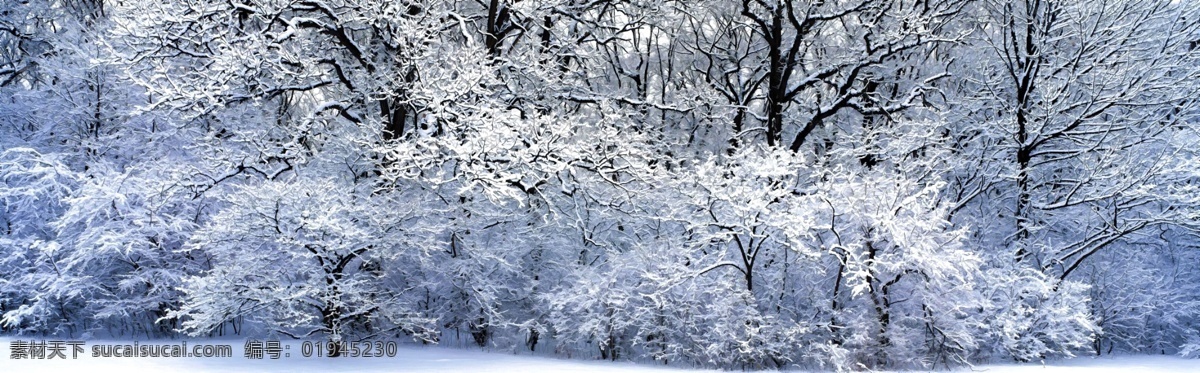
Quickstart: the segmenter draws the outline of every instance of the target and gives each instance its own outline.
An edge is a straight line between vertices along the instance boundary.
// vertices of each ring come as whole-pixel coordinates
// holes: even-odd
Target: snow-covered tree
[[[994,256],[987,261],[1009,279],[1022,278],[1046,282],[1035,290],[1012,280],[1004,298],[1018,297],[1032,308],[1028,314],[1047,317],[1016,324],[1057,323],[1049,317],[1062,316],[1057,327],[1042,324],[1034,329],[1056,329],[1064,332],[1037,334],[1009,349],[1017,359],[1026,360],[1054,352],[1065,353],[1105,334],[1065,330],[1087,318],[1103,324],[1107,318],[1077,306],[1090,293],[1071,281],[1102,285],[1074,274],[1092,261],[1119,256],[1097,254],[1110,250],[1144,253],[1143,262],[1158,256],[1148,246],[1167,250],[1176,242],[1158,239],[1151,232],[1173,225],[1192,225],[1187,202],[1180,203],[1181,192],[1191,181],[1171,165],[1181,160],[1180,141],[1188,141],[1195,118],[1194,82],[1200,65],[1192,41],[1197,30],[1195,8],[1169,1],[1063,2],[1030,0],[982,2],[972,9],[978,31],[963,53],[971,57],[957,61],[964,79],[950,92],[960,95],[953,110],[963,123],[947,132],[963,153],[950,192],[957,201],[956,218],[977,228],[975,243]],[[1090,289],[1093,298],[1090,303],[1098,309],[1123,306],[1119,290]],[[1012,268],[1001,259],[1007,255],[1020,264]],[[1057,307],[1068,307],[1072,312],[1058,312]],[[1088,340],[1063,340],[1064,335]],[[1037,312],[1039,302],[1049,309]],[[995,325],[1002,329],[1024,327]],[[1035,277],[1027,271],[1043,272]],[[1124,312],[1141,312],[1132,307]]]

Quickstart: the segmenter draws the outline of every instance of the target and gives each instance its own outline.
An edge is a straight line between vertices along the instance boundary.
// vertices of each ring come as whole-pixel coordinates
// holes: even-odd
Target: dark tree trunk
[[[782,47],[784,7],[777,7],[772,14],[767,41],[769,65],[768,80],[767,125],[767,142],[769,146],[774,147],[782,144],[783,113],[787,90],[787,82],[785,78],[785,70],[787,66],[784,60]]]

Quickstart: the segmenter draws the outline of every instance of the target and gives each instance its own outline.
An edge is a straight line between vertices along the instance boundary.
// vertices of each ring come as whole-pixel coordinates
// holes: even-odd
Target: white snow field
[[[557,358],[434,346],[399,345],[394,357],[344,358],[300,357],[300,341],[288,341],[284,343],[288,357],[254,359],[246,358],[244,340],[190,340],[189,344],[229,344],[234,356],[219,358],[121,357],[91,357],[92,347],[104,344],[132,344],[132,341],[87,341],[77,359],[70,359],[70,348],[66,350],[67,359],[11,359],[13,341],[30,340],[3,336],[0,341],[3,350],[0,354],[0,372],[56,372],[76,373],[127,372],[286,372],[290,373],[351,371],[358,372],[609,372],[619,373],[640,372],[686,372],[715,371],[619,362]],[[965,367],[955,370],[959,372],[1018,373],[1122,372],[1137,373],[1146,372],[1189,373],[1200,372],[1200,359],[1187,359],[1175,356],[1149,355],[1119,355],[1095,358],[1087,357],[1033,364],[994,364]],[[154,343],[179,343],[170,341],[155,341]]]

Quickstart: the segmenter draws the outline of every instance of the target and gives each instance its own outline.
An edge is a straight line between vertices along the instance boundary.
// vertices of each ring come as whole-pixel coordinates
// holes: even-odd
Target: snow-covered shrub
[[[74,276],[55,270],[65,252],[58,239],[55,223],[70,207],[67,200],[76,194],[80,186],[80,176],[53,154],[44,155],[31,148],[11,148],[0,153],[0,221],[4,228],[0,235],[0,305],[3,311],[0,327],[7,331],[22,333],[45,332],[55,334],[77,335],[83,327],[79,312],[87,300],[75,289],[59,286]]]
[[[982,273],[984,284],[982,290],[988,302],[980,313],[984,335],[987,340],[995,341],[988,352],[1019,361],[1036,361],[1055,356],[1074,356],[1074,352],[1090,346],[1097,329],[1088,311],[1087,296],[1088,286],[1074,281],[1061,281],[1035,270],[1018,266],[1004,268],[991,268]]]
[[[267,332],[301,337],[319,335],[338,340],[355,336],[388,335],[407,335],[420,340],[433,340],[431,320],[419,316],[410,292],[408,258],[419,254],[420,232],[407,231],[401,223],[415,214],[410,205],[379,208],[385,202],[340,181],[323,179],[301,179],[293,181],[276,181],[238,188],[238,192],[226,196],[227,207],[219,212],[190,239],[187,250],[211,257],[211,268],[198,275],[185,279],[182,288],[185,294],[182,307],[171,315],[182,320],[182,329],[193,335],[205,334],[233,319],[243,317],[261,326]]]

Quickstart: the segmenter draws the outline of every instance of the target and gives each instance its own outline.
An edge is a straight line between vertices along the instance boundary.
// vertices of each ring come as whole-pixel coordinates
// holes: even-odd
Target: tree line
[[[343,340],[387,339],[469,344],[581,357],[721,368],[931,368],[998,359],[1032,361],[1059,356],[1136,352],[1193,355],[1200,347],[1200,167],[1200,6],[1172,0],[696,0],[229,0],[225,1],[17,0],[0,3],[0,328],[4,334],[147,338],[236,335]]]

